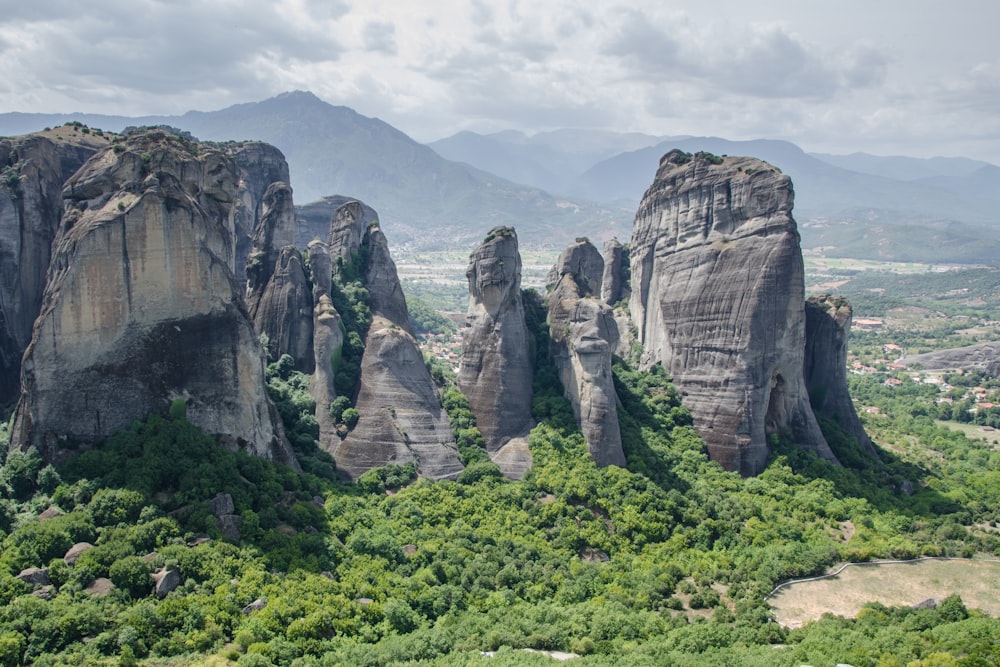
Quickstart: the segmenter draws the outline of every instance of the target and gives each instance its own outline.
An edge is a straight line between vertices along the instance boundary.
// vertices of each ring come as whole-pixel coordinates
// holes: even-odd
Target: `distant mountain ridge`
[[[511,130],[485,135],[466,131],[424,146],[379,119],[366,117],[346,107],[330,105],[308,92],[297,91],[212,112],[191,111],[179,116],[124,117],[89,114],[0,114],[0,134],[21,134],[72,120],[114,131],[129,126],[165,124],[189,131],[201,140],[257,139],[277,146],[287,157],[297,204],[301,205],[334,195],[364,200],[380,211],[385,231],[400,249],[473,247],[485,230],[500,224],[518,227],[522,247],[562,247],[573,238],[586,235],[597,240],[628,236],[648,175],[656,170],[660,157],[671,149],[727,155],[750,155],[768,161],[793,178],[804,249],[834,255],[917,261],[996,263],[1000,248],[995,229],[999,226],[1000,166],[965,158],[921,159],[897,156],[809,154],[790,142],[773,140],[731,141],[715,137],[663,137],[634,133],[566,129],[529,135]]]
[[[365,117],[348,108],[328,104],[310,93],[298,91],[283,94],[260,102],[241,104],[211,112],[191,111],[179,116],[145,116],[136,118],[90,114],[0,114],[0,134],[20,134],[73,120],[112,131],[131,126],[166,124],[187,131],[204,141],[256,139],[275,145],[283,152],[289,164],[296,203],[303,204],[331,195],[342,195],[366,201],[379,211],[385,229],[397,246],[417,248],[473,246],[490,227],[500,224],[518,225],[525,246],[560,247],[581,233],[604,239],[618,234],[627,235],[633,211],[557,198],[536,187],[519,185],[466,165],[449,161],[381,120]]]

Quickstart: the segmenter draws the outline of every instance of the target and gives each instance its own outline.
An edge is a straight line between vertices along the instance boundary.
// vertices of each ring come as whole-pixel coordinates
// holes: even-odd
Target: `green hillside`
[[[337,482],[332,462],[304,438],[294,438],[305,475],[220,447],[187,423],[181,408],[147,419],[54,470],[33,456],[12,452],[0,472],[4,498],[0,505],[0,665],[150,664],[325,665],[548,665],[549,658],[519,649],[572,652],[579,665],[999,664],[1000,622],[969,609],[955,596],[930,609],[868,607],[856,621],[828,618],[789,632],[775,622],[764,597],[781,580],[821,573],[838,561],[925,555],[997,556],[1000,539],[989,527],[1000,517],[1000,451],[901,413],[895,436],[909,443],[870,461],[850,440],[827,432],[846,468],[836,468],[776,438],[774,455],[763,475],[745,480],[711,462],[664,372],[642,373],[618,361],[614,372],[629,469],[595,468],[553,373],[544,365],[536,378],[534,411],[541,424],[530,434],[535,467],[523,482],[504,481],[490,463],[472,463],[456,482],[417,480],[409,466],[375,469],[350,486]],[[308,434],[312,407],[300,376],[279,362],[268,371],[274,394],[290,432]],[[154,595],[149,574],[160,568],[180,571],[180,586],[162,597]],[[232,498],[238,537],[213,514],[209,502],[223,492]],[[16,577],[28,567],[47,567],[50,584],[33,588]],[[95,545],[70,566],[62,557],[78,541]],[[92,581],[103,576],[116,587],[104,596],[86,592]],[[448,394],[448,371],[431,368]],[[467,412],[451,414],[474,432]]]

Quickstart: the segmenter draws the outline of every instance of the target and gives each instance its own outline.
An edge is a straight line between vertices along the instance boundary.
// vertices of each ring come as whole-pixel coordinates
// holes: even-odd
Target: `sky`
[[[747,139],[786,139],[814,152],[973,157],[1000,164],[1000,2],[989,0],[843,0],[816,2],[801,0],[636,0],[590,3],[571,0],[163,0],[0,0],[0,112],[81,112],[123,115],[174,114],[257,101],[291,90],[310,90],[325,101],[385,120],[421,142],[468,130],[484,132],[514,129],[530,133],[564,127]]]

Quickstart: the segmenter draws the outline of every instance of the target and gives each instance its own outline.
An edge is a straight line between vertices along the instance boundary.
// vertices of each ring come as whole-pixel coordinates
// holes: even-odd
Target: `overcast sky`
[[[429,141],[466,129],[484,132],[512,128],[529,132],[564,127],[596,128],[664,135],[712,135],[732,139],[785,138],[813,151],[914,155],[962,155],[1000,162],[1000,2],[993,0],[861,0],[703,0],[697,1],[629,0],[620,4],[553,0],[479,0],[474,2],[407,0],[0,0],[0,111],[83,112],[135,115],[218,109],[296,89],[312,91],[326,101],[384,119],[420,141]]]

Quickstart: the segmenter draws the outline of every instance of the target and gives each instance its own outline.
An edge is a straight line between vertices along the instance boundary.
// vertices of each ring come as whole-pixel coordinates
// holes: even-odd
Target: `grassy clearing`
[[[886,605],[915,605],[930,598],[940,601],[949,595],[959,594],[967,607],[980,609],[993,616],[1000,614],[1000,562],[959,560],[943,561],[928,560],[909,563],[872,565],[849,567],[835,577],[817,581],[797,583],[784,588],[770,600],[778,622],[785,627],[795,628],[818,619],[826,613],[853,618],[867,602],[880,602]]]
[[[984,431],[982,426],[975,424],[969,424],[950,421],[946,421],[936,420],[936,424],[940,427],[962,432],[967,438],[980,440],[989,444],[997,445],[1000,444],[1000,431],[995,430],[989,431]]]

